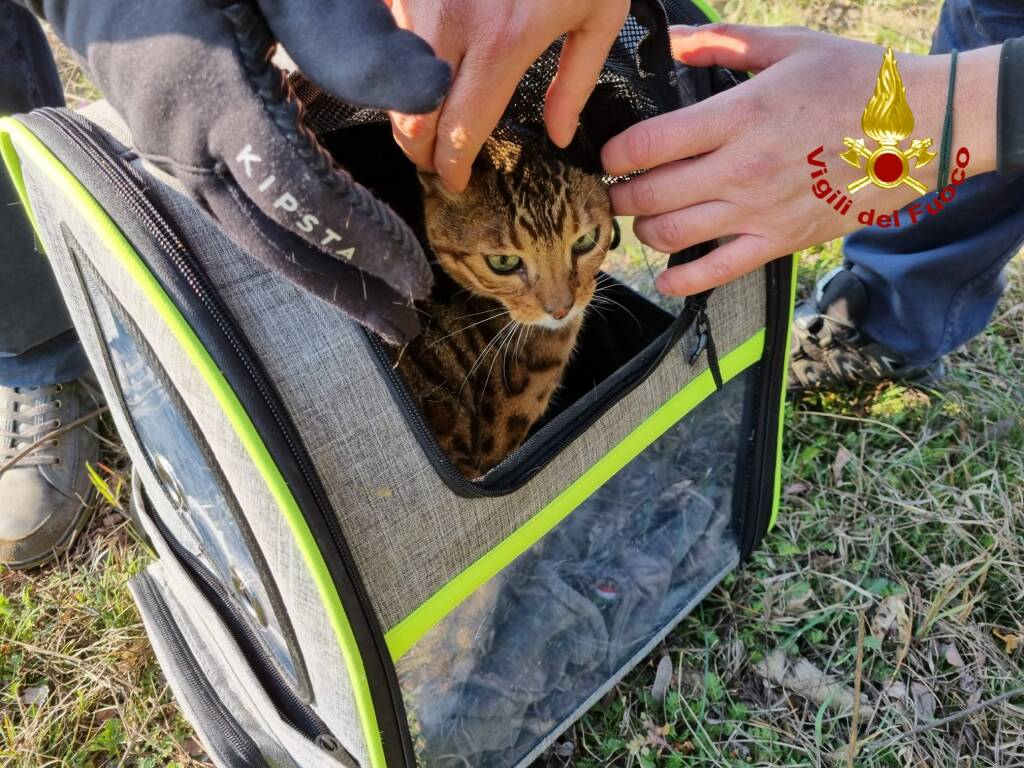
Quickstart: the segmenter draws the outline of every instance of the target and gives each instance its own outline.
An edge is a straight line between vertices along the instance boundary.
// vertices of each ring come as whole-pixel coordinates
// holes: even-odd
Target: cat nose
[[[554,308],[550,307],[546,307],[546,311],[556,320],[562,320],[567,316],[573,307],[575,301],[569,301],[569,303],[561,307]]]

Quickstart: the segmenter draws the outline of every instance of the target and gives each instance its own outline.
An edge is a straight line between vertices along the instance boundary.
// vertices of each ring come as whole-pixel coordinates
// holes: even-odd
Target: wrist
[[[965,147],[969,155],[969,162],[963,171],[967,177],[995,170],[997,161],[996,118],[999,60],[999,46],[985,48],[959,53],[952,105],[952,137],[950,167],[956,167],[955,159],[959,150]],[[915,134],[933,139],[932,151],[939,153],[946,111],[951,62],[951,54],[907,57],[904,80],[908,99],[915,116]],[[921,170],[922,181],[933,188],[937,182],[939,161],[938,157]]]

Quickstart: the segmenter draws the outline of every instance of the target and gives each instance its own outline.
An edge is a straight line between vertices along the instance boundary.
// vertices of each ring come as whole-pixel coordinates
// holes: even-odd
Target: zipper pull
[[[707,347],[708,343],[708,335],[705,331],[701,330],[698,335],[697,344],[689,356],[689,364],[691,365],[695,364],[697,360]]]
[[[721,390],[724,385],[710,324],[710,320],[706,310],[706,298],[697,305],[696,327],[697,335],[697,345],[691,353],[689,359],[690,366],[694,364],[703,353],[707,352],[708,366],[717,390]]]

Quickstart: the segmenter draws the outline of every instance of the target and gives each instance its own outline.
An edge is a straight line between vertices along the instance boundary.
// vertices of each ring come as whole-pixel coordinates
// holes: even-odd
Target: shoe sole
[[[78,536],[86,526],[91,518],[93,510],[92,505],[95,500],[94,491],[90,490],[89,495],[77,513],[73,522],[57,543],[49,550],[43,554],[28,560],[5,563],[2,563],[3,567],[15,571],[29,570],[53,561],[66,552],[72,547]]]
[[[805,386],[800,382],[787,381],[787,392],[794,395],[806,392],[837,391],[858,386],[862,384],[874,385],[887,382],[898,385],[906,385],[926,389],[939,390],[947,377],[947,373],[944,362],[940,361],[931,366],[900,375],[894,375],[878,378],[870,378],[852,379],[837,381],[828,381],[812,386]],[[787,377],[791,375],[787,369]]]

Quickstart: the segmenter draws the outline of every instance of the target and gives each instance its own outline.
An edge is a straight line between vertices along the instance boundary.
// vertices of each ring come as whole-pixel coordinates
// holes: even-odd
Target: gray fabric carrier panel
[[[80,289],[61,228],[66,225],[147,340],[196,422],[249,522],[284,604],[288,607],[299,648],[308,670],[332,670],[330,675],[311,674],[312,705],[349,753],[361,764],[367,764],[367,755],[353,695],[337,639],[329,623],[320,596],[284,517],[213,395],[165,323],[115,257],[108,252],[73,205],[26,157],[22,157],[25,184],[44,244],[72,317],[88,318],[89,306]],[[113,409],[115,422],[136,465],[151,488],[159,488],[145,464],[144,455],[132,437],[132,428],[117,409]],[[114,390],[101,364],[102,358],[95,329],[79,327],[81,339],[106,391]],[[139,250],[149,242],[147,233],[129,212],[111,211],[130,242]],[[73,172],[88,189],[106,189],[106,181],[91,175],[87,164]],[[208,254],[227,241],[217,237],[203,244]],[[172,585],[172,591],[187,589],[183,572]],[[248,668],[244,659],[237,652],[232,662],[236,670]],[[187,218],[206,218],[194,205],[187,213]],[[105,207],[117,208],[113,194],[102,201]],[[224,257],[237,258],[239,253],[232,248]],[[154,187],[161,185],[154,179],[146,179]]]
[[[686,360],[696,342],[691,331],[646,381],[605,413],[603,417],[517,492],[499,497],[467,499],[454,494],[436,473],[392,397],[360,327],[325,302],[296,288],[238,249],[185,197],[165,184],[154,184],[153,190],[173,213],[187,240],[206,244],[197,257],[251,342],[298,428],[342,525],[384,631],[394,627],[433,594],[544,507],[690,381],[706,369],[705,357],[692,367]],[[710,299],[709,311],[718,353],[721,357],[759,331],[765,323],[766,290],[763,270],[717,290]]]

